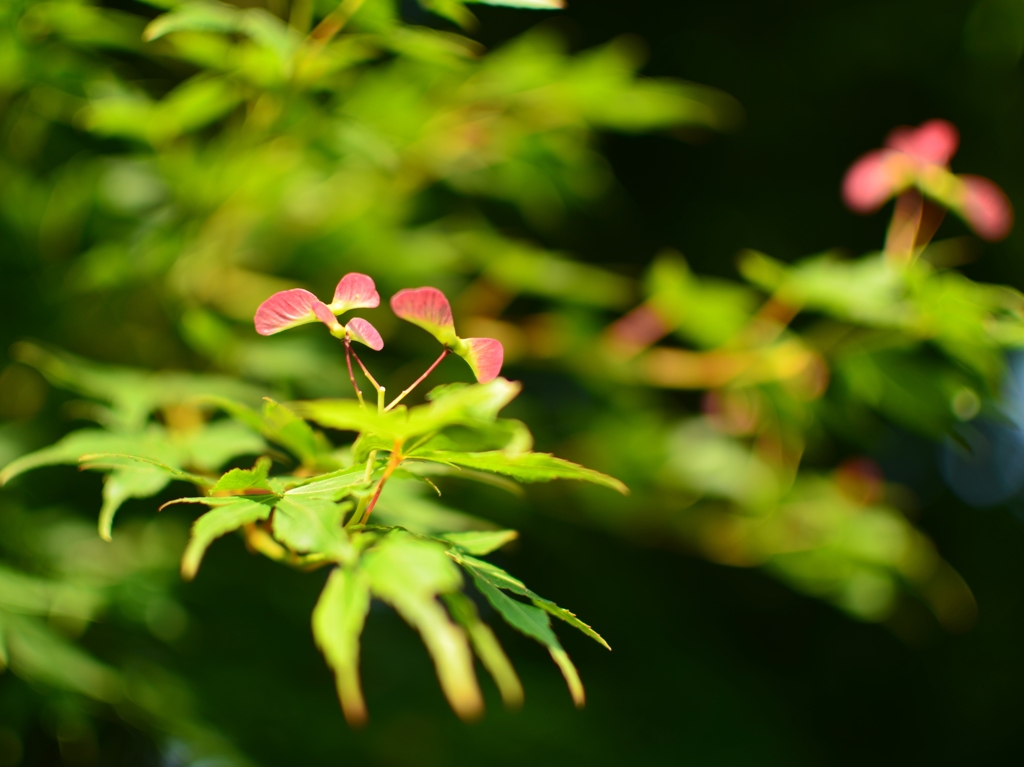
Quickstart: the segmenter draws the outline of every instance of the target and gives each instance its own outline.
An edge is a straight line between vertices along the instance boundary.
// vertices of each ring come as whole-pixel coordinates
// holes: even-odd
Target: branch
[[[396,440],[387,465],[382,476],[359,523],[365,526],[379,498],[383,488],[386,482],[401,462],[403,458],[401,452],[402,444],[402,440]]]
[[[399,394],[383,411],[388,412],[417,387],[422,381],[426,379],[435,368],[443,361],[450,351],[446,346],[438,359],[410,386]]]
[[[347,337],[344,341],[346,356],[346,361],[349,378],[353,386],[358,400],[361,406],[365,409],[365,404],[362,393],[357,384],[351,362],[352,352],[349,339]]]

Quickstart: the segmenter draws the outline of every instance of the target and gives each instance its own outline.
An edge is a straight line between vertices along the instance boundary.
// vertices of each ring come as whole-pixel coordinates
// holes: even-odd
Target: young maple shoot
[[[1013,217],[1011,204],[1002,189],[988,178],[967,174],[953,174],[948,166],[959,145],[959,132],[953,124],[945,120],[928,120],[918,127],[900,126],[889,133],[884,148],[870,151],[857,160],[849,169],[843,181],[843,198],[849,208],[860,213],[872,213],[895,195],[897,199],[885,246],[886,257],[896,261],[912,260],[915,250],[921,251],[942,221],[945,208],[954,211],[983,239],[993,241],[1004,239],[1012,229]]]
[[[234,468],[217,475],[210,464],[161,446],[161,433],[119,436],[80,434],[76,442],[28,456],[6,468],[4,479],[39,465],[78,459],[81,467],[108,472],[100,533],[109,538],[114,513],[125,498],[153,495],[174,480],[192,483],[202,494],[172,500],[160,508],[182,504],[205,506],[208,510],[196,519],[180,565],[184,579],[194,579],[209,546],[221,536],[240,530],[251,550],[300,569],[332,568],[311,620],[315,640],[333,671],[344,715],[351,724],[361,724],[368,718],[359,677],[360,638],[372,598],[390,604],[420,635],[433,660],[443,692],[457,715],[468,721],[482,714],[483,700],[474,670],[474,654],[491,674],[506,706],[516,708],[523,702],[523,687],[495,635],[479,616],[476,603],[463,592],[467,582],[511,627],[543,644],[561,671],[577,706],[584,704],[584,691],[578,673],[550,626],[554,616],[608,648],[601,636],[571,612],[542,597],[504,570],[482,559],[518,536],[450,510],[423,512],[424,502],[416,497],[418,487],[436,487],[429,477],[455,474],[499,484],[575,479],[628,493],[618,479],[532,449],[532,438],[524,423],[497,416],[522,387],[499,376],[503,358],[502,345],[494,339],[460,338],[455,332],[450,305],[441,291],[430,287],[399,291],[389,302],[397,315],[431,333],[444,347],[436,361],[391,402],[352,345],[354,341],[379,351],[384,341],[369,322],[357,317],[341,325],[336,316],[356,309],[377,307],[381,299],[370,276],[352,273],[342,278],[329,305],[301,288],[276,293],[260,305],[254,319],[257,332],[266,336],[307,323],[321,322],[342,343],[355,398],[303,401],[286,406],[265,398],[262,413],[224,392],[210,391],[202,403],[222,410],[247,436],[225,452],[221,462],[252,452],[263,453],[251,468]],[[409,408],[402,402],[451,352],[466,360],[478,383],[447,384],[428,392],[427,403]],[[312,424],[355,434],[349,451],[339,451]],[[379,397],[375,409],[364,402],[352,364],[353,359]],[[283,460],[269,445],[285,449],[296,461],[289,473],[273,474],[274,459]]]

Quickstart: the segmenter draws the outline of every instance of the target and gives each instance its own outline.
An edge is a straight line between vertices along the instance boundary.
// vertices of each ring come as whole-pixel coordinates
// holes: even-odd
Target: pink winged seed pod
[[[390,300],[391,307],[397,316],[426,330],[448,349],[465,359],[480,383],[486,383],[497,377],[502,367],[504,352],[500,341],[488,338],[459,338],[455,331],[450,304],[442,292],[432,287],[399,290]]]
[[[915,187],[960,215],[981,238],[992,241],[1000,240],[1007,236],[1013,224],[1012,206],[1002,189],[992,181],[978,176],[953,174],[948,166],[959,145],[959,133],[953,123],[936,119],[924,122],[920,127],[901,126],[893,130],[886,139],[884,148],[871,151],[859,158],[849,169],[843,181],[842,193],[845,204],[853,211],[864,214],[874,212],[892,197]]]
[[[371,278],[360,273],[350,273],[345,275],[337,285],[332,303],[328,305],[319,300],[315,295],[304,289],[292,289],[275,293],[263,302],[257,310],[254,320],[256,331],[262,335],[272,335],[299,325],[319,321],[326,325],[334,337],[351,339],[378,351],[383,348],[383,342],[379,333],[369,322],[361,318],[354,318],[345,325],[340,324],[335,316],[358,308],[374,308],[380,305],[380,297]]]

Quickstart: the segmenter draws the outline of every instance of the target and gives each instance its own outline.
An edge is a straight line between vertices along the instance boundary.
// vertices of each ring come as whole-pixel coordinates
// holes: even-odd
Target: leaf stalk
[[[403,444],[403,440],[396,440],[393,447],[388,463],[364,512],[359,524],[364,525],[366,524],[379,498],[385,484],[395,470],[400,464],[404,457],[401,452]]]

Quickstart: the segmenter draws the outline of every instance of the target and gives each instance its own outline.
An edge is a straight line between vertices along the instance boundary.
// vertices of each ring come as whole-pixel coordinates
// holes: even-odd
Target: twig
[[[355,359],[363,373],[377,392],[378,396],[378,412],[384,412],[384,402],[386,391],[385,387],[381,386],[374,378],[363,363],[354,349],[351,349],[351,354]]]
[[[329,14],[314,28],[309,37],[313,44],[318,47],[322,46],[328,42],[341,31],[350,19],[360,8],[365,0],[344,0],[336,9]]]
[[[351,362],[352,350],[351,351],[350,341],[346,338],[344,342],[347,368],[350,379],[361,407],[365,408],[365,403],[362,393],[357,384]]]
[[[443,361],[450,351],[446,346],[438,359],[410,386],[399,394],[383,411],[388,412],[417,387],[422,381],[426,379],[435,368]]]
[[[386,482],[401,462],[403,458],[401,453],[402,445],[402,440],[396,440],[395,442],[387,465],[370,500],[368,505],[364,512],[359,524],[364,525],[366,524],[374,508],[384,486]]]

